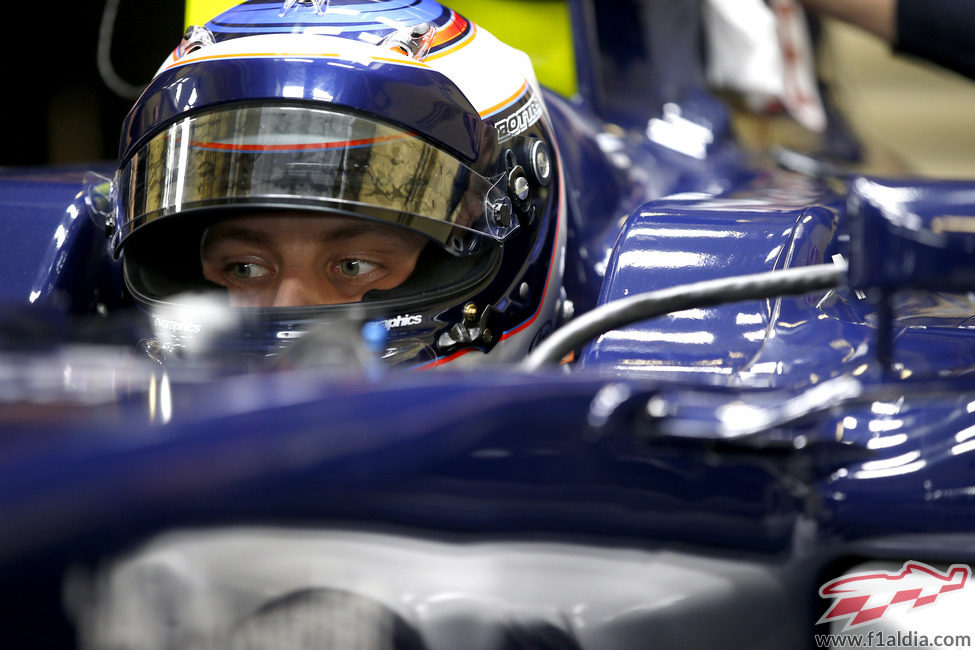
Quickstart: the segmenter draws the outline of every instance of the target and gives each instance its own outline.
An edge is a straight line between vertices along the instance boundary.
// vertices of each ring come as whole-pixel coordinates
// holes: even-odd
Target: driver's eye
[[[230,271],[233,276],[238,279],[252,279],[265,276],[268,272],[267,269],[260,265],[253,263],[236,263],[230,266]]]
[[[355,277],[375,270],[378,266],[377,264],[363,260],[351,258],[341,260],[338,265],[338,269],[344,276]]]

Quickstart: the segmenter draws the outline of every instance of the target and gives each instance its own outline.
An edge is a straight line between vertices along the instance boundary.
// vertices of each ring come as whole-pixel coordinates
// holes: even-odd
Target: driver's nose
[[[344,297],[340,296],[333,286],[325,280],[317,277],[309,277],[309,274],[302,274],[294,273],[282,277],[278,283],[271,306],[276,307],[291,307],[321,305],[337,304],[345,301]]]

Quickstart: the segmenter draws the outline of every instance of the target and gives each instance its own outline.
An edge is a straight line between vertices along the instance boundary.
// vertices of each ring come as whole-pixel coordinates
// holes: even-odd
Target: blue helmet
[[[200,296],[216,296],[244,327],[234,332],[244,347],[260,355],[272,355],[311,333],[338,329],[340,323],[382,323],[382,357],[426,367],[485,355],[501,361],[518,359],[555,325],[560,311],[565,223],[562,179],[548,115],[529,59],[460,15],[432,0],[409,3],[381,0],[283,1],[247,0],[199,27],[191,27],[132,109],[124,122],[116,186],[117,210],[116,255],[122,255],[126,288],[151,315],[160,344],[172,353],[191,348],[212,334],[213,321],[193,315]],[[277,265],[234,258],[225,266],[221,243],[239,220],[270,217],[273,229],[289,222],[351,225],[378,229],[410,250],[410,264],[398,275],[368,285],[365,281],[378,264],[349,255],[327,269],[343,281],[353,278],[364,288],[335,299],[288,304],[244,298],[236,285],[277,282]],[[299,244],[316,239],[302,234],[291,237]]]

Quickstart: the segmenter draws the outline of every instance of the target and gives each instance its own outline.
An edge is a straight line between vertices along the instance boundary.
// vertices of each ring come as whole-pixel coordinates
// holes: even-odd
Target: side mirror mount
[[[114,190],[114,181],[96,172],[90,171],[85,173],[83,181],[85,202],[92,220],[96,227],[105,234],[107,238],[111,238],[115,232],[116,224]]]
[[[975,289],[975,181],[951,180],[898,180],[857,177],[851,181],[847,207],[850,221],[849,284],[852,289],[864,292],[878,306],[877,343],[879,361],[887,368],[891,367],[893,347],[891,298],[896,291],[907,289],[968,291]]]

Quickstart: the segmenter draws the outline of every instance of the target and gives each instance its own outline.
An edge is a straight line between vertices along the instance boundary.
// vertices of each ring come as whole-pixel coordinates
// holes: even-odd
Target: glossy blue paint
[[[386,61],[348,62],[330,54],[293,56],[284,53],[271,64],[229,58],[216,64],[208,62],[209,74],[203,78],[193,77],[194,63],[167,62],[169,68],[153,79],[143,96],[145,100],[125,119],[119,156],[124,162],[151,132],[189,113],[217,103],[281,98],[293,101],[324,102],[372,114],[435,138],[438,143],[469,161],[477,158],[488,128],[461,92],[444,76],[429,69]],[[333,11],[320,14],[297,5],[289,12],[266,2],[245,2],[217,16],[206,25],[216,43],[244,36],[295,33],[325,33],[342,38],[377,43],[396,31],[396,21],[444,26],[453,18],[451,12],[432,0],[424,0],[407,4],[344,2],[333,3]]]
[[[52,307],[78,313],[91,312],[99,302],[113,307],[121,301],[120,285],[115,281],[117,275],[107,251],[108,237],[96,225],[87,199],[91,185],[89,172],[96,171],[110,176],[112,171],[96,165],[93,169],[9,169],[0,171],[0,214],[4,215],[0,223],[0,278],[0,305],[14,308],[29,305]]]
[[[838,235],[841,200],[816,182],[800,177],[775,173],[757,178],[751,186],[725,198],[699,194],[681,198],[666,198],[645,204],[627,222],[607,266],[600,304],[635,294],[708,279],[823,263],[839,251]],[[811,376],[829,369],[807,366],[817,355],[807,332],[820,316],[821,295],[722,306],[679,313],[609,333],[592,343],[581,357],[584,365],[610,366],[617,371],[706,383],[737,383],[744,380],[775,386],[809,382]],[[791,353],[781,354],[788,341],[802,341]]]
[[[971,382],[910,382],[898,387],[824,384],[821,390],[708,389],[632,381],[610,382],[593,375],[530,377],[507,373],[433,374],[397,373],[375,378],[302,374],[232,376],[201,385],[197,376],[183,384],[178,374],[170,377],[176,411],[166,424],[149,420],[149,384],[127,381],[128,405],[119,409],[89,408],[93,422],[74,425],[68,438],[39,418],[32,421],[30,438],[3,436],[0,497],[6,525],[0,531],[0,557],[7,563],[97,532],[102,551],[123,546],[161,527],[271,520],[298,522],[333,520],[360,525],[459,533],[526,536],[596,536],[628,545],[687,544],[738,552],[789,553],[798,516],[818,521],[826,534],[853,539],[881,534],[975,530],[973,521],[956,519],[955,509],[970,506],[974,388]],[[662,413],[648,416],[647,401],[666,407]],[[820,496],[810,502],[799,497],[810,488]],[[41,529],[28,524],[38,518],[51,523]]]
[[[748,166],[730,132],[727,110],[694,84],[681,89],[664,107],[647,103],[639,135],[611,128],[589,109],[598,101],[576,102],[548,94],[566,173],[571,228],[569,295],[582,307],[645,291],[702,279],[825,262],[835,253],[847,253],[845,197],[812,180]],[[577,367],[625,375],[629,381],[675,380],[681,384],[753,385],[797,391],[849,373],[871,381],[881,380],[872,361],[874,305],[846,291],[825,295],[727,306],[671,316],[606,335],[588,347]],[[91,309],[98,289],[89,266],[100,269],[101,236],[89,221],[80,176],[45,172],[28,178],[8,178],[4,222],[17,229],[7,241],[26,242],[4,256],[4,296],[11,302],[54,301],[55,294],[69,295],[74,309]],[[926,376],[959,367],[959,359],[974,359],[971,338],[956,327],[970,319],[965,299],[916,292],[901,299],[898,366],[903,375]],[[375,100],[383,93],[427,93],[431,98],[453,91],[411,69],[387,70],[376,87],[359,72],[328,65],[298,62],[279,75],[245,79],[236,65],[228,61],[224,73],[205,82],[247,91],[277,97],[287,88],[342,87],[336,103],[376,111]],[[941,215],[944,202],[957,209],[969,188],[964,184],[898,184],[896,196],[880,193],[885,181],[861,182],[852,189],[859,211],[893,215],[907,208]],[[169,120],[208,104],[208,87],[183,87],[183,67],[164,74],[153,87],[157,100],[128,120],[123,150],[129,150],[143,137],[148,121]],[[469,131],[470,115],[462,111],[446,121],[444,140],[472,155],[479,139]],[[583,415],[601,383],[587,385],[584,397],[544,403],[545,409],[563,408],[576,420]],[[492,398],[502,410],[500,422],[526,408],[501,396],[521,391],[519,379]],[[612,468],[596,481],[615,486],[609,475],[629,475],[613,462],[577,459],[568,454],[565,467],[605,462]],[[416,103],[421,111],[411,118],[419,125],[439,111],[434,100]],[[253,421],[236,432],[259,437],[272,424]],[[539,407],[537,429],[543,438],[562,429],[544,421]],[[192,410],[225,397],[185,401],[183,409]],[[327,401],[307,408],[323,414],[338,405]],[[751,541],[780,547],[783,536]],[[646,477],[647,484],[665,492],[663,479]],[[233,426],[207,422],[228,437]],[[564,483],[560,489],[571,488],[561,469],[551,469]],[[19,205],[30,205],[30,221],[17,211]],[[371,387],[361,395],[362,405],[374,398]],[[682,536],[679,530],[661,529],[654,534]],[[641,499],[672,498],[651,491]],[[626,480],[642,483],[639,470]],[[620,520],[612,525],[625,532],[629,526]],[[854,233],[855,244],[862,245],[863,233]],[[706,520],[714,514],[706,506],[701,514]],[[709,528],[699,534],[708,538],[716,533]],[[530,476],[546,475],[533,466]],[[473,389],[462,381],[457,391]],[[685,484],[687,490],[706,488]]]
[[[853,287],[864,290],[879,289],[887,291],[914,288],[942,290],[970,289],[975,283],[975,185],[973,181],[927,181],[860,177],[851,181],[849,198],[852,241],[856,243],[850,254],[850,282]]]
[[[703,383],[734,384],[742,383],[778,387],[810,385],[850,372],[874,374],[879,357],[899,376],[935,376],[970,366],[975,360],[967,329],[975,308],[968,294],[911,290],[921,286],[973,286],[964,274],[967,266],[964,237],[954,240],[961,264],[949,263],[950,258],[933,254],[923,242],[916,255],[908,239],[889,244],[881,233],[867,232],[854,225],[848,234],[849,215],[846,198],[808,179],[790,175],[761,176],[731,196],[708,196],[650,201],[627,221],[608,263],[600,304],[638,293],[719,277],[829,262],[836,255],[851,258],[851,274],[863,275],[862,266],[873,263],[877,274],[887,265],[886,278],[905,278],[883,303],[855,289],[876,284],[859,282],[852,289],[799,297],[728,305],[675,314],[606,334],[586,348],[580,362],[625,374]],[[964,214],[963,198],[968,184],[955,182],[950,185],[960,199],[954,199],[950,192],[939,202],[933,199],[935,184],[902,185],[897,196],[930,194],[913,210],[935,215]],[[891,311],[889,326],[892,351],[885,351],[883,338],[878,338],[877,324],[885,308]],[[873,209],[895,213],[904,209],[897,200]],[[919,278],[905,276],[908,268],[918,268]],[[858,206],[856,188],[849,202]]]
[[[613,423],[588,428],[590,405],[604,383],[587,378],[540,378],[487,373],[472,383],[469,375],[396,373],[378,380],[249,375],[201,386],[171,377],[174,403],[180,404],[168,424],[150,423],[143,403],[116,418],[103,416],[68,439],[37,435],[27,447],[14,439],[5,450],[0,496],[5,518],[0,548],[6,559],[77,533],[100,522],[130,522],[115,529],[123,536],[143,534],[142,526],[161,518],[188,523],[220,512],[235,517],[355,520],[367,525],[418,527],[430,530],[532,534],[605,535],[627,539],[670,539],[773,552],[784,550],[790,536],[791,501],[777,478],[758,463],[713,467],[703,455],[676,453]],[[56,527],[43,532],[26,525],[26,519],[42,516],[49,507],[57,507]],[[718,514],[706,486],[728,483]],[[71,503],[48,504],[52,494],[66,489],[76,496]]]
[[[579,541],[601,548],[678,550],[760,564],[788,576],[799,609],[810,613],[825,569],[849,556],[975,562],[975,384],[971,256],[972,183],[857,178],[846,188],[774,169],[745,157],[730,132],[726,109],[701,91],[686,56],[681,78],[663,74],[623,106],[614,106],[592,56],[581,69],[580,99],[547,95],[564,168],[570,227],[566,290],[580,311],[629,295],[711,278],[824,263],[841,254],[851,262],[851,286],[824,293],[681,312],[608,333],[586,347],[570,371],[526,375],[512,368],[422,373],[368,368],[305,368],[237,375],[211,367],[161,367],[128,347],[100,349],[95,355],[120,355],[107,369],[81,350],[50,342],[58,357],[3,355],[0,385],[0,587],[22,596],[18,605],[51,621],[59,616],[65,568],[94,565],[167,529],[241,523],[327,525],[410,532],[415,537]],[[8,307],[41,306],[86,313],[120,304],[117,269],[107,256],[107,241],[91,220],[82,174],[50,170],[0,172],[0,296]],[[375,110],[378,93],[407,93],[401,69],[371,86],[357,73],[296,63],[284,75],[245,79],[230,61],[225,75],[194,88],[182,87],[179,67],[161,77],[148,112],[129,116],[123,150],[132,149],[155,118],[172,120],[207,103],[208,84],[253,85],[272,97],[309,80],[350,86],[336,101],[353,108]],[[439,124],[444,143],[471,156],[480,142],[461,109]],[[697,41],[662,20],[659,66]],[[889,307],[892,355],[879,364],[877,326]],[[572,10],[593,20],[622,3],[577,3]],[[422,76],[410,78],[429,99],[452,90]],[[0,611],[6,633],[26,627],[15,608]],[[409,120],[439,119],[426,103]],[[687,17],[688,2],[667,16]]]
[[[568,0],[573,29],[573,38],[580,99],[586,108],[604,120],[631,129],[643,130],[651,116],[659,113],[660,107],[669,102],[679,102],[706,86],[700,58],[701,46],[700,37],[701,12],[699,3],[686,0],[635,2],[631,0],[607,0],[599,3],[586,0]]]
[[[437,2],[430,0],[423,0],[391,6],[387,4],[377,8],[359,0],[330,0],[333,13],[325,12],[321,17],[312,11],[300,11],[303,7],[293,6],[291,11],[282,11],[282,4],[252,0],[212,18],[206,25],[213,33],[218,41],[245,35],[275,33],[299,33],[326,25],[333,28],[344,37],[355,38],[364,33],[382,35],[396,31],[390,24],[390,20],[401,21],[408,24],[427,22],[442,24],[450,14],[443,16],[448,11]],[[385,20],[377,20],[377,15],[381,16]]]
[[[712,97],[699,92],[682,103],[670,103],[667,116],[648,119],[647,135],[622,134],[607,128],[582,102],[572,102],[548,92],[546,100],[554,126],[567,185],[568,247],[565,283],[568,296],[581,310],[588,310],[597,304],[609,258],[615,247],[626,217],[635,213],[642,204],[666,196],[691,193],[713,196],[745,188],[762,173],[747,164],[746,156],[729,132],[727,109]]]
[[[490,127],[483,123],[464,95],[441,74],[422,68],[392,64],[351,65],[324,55],[320,57],[285,58],[266,65],[252,60],[207,61],[207,68],[216,73],[203,76],[193,74],[194,64],[179,65],[158,75],[143,94],[144,100],[127,117],[123,126],[119,160],[125,161],[150,136],[160,128],[186,115],[217,103],[266,99],[315,102],[327,101],[337,106],[370,113],[411,129],[436,135],[439,144],[466,160],[474,160]]]
[[[973,471],[972,434],[975,423],[972,406],[974,398],[970,381],[957,381],[950,384],[933,385],[918,391],[906,390],[900,395],[886,395],[848,410],[823,427],[833,427],[837,438],[847,443],[865,445],[870,451],[869,457],[835,472],[820,484],[828,516],[824,520],[830,532],[851,539],[881,536],[912,535],[937,532],[958,534],[972,529],[971,519],[966,513],[972,506]]]

